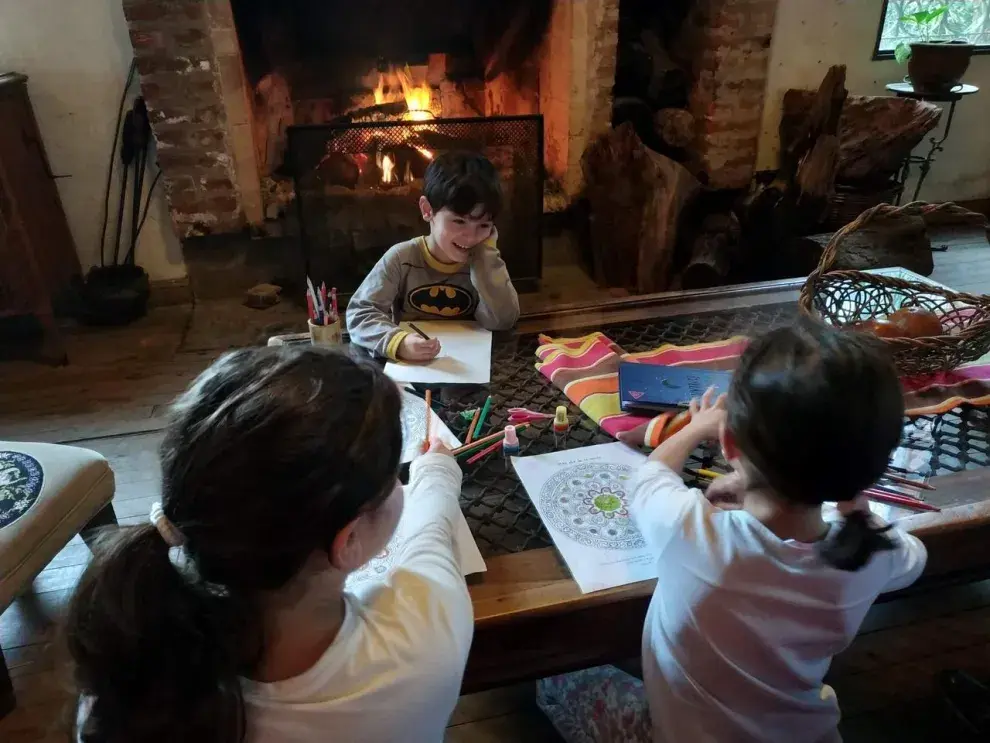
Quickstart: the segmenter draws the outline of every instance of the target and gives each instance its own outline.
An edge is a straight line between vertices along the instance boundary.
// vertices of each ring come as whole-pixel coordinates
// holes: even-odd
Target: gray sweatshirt
[[[424,236],[391,247],[369,273],[350,300],[345,315],[351,341],[381,356],[395,360],[397,347],[408,333],[397,326],[400,320],[474,319],[487,330],[509,329],[519,317],[518,296],[495,244],[495,235],[472,251],[470,262],[463,264],[440,263],[429,251]]]

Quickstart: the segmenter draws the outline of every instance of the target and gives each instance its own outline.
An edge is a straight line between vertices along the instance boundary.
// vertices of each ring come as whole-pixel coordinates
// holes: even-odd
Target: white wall
[[[57,181],[61,198],[84,270],[99,262],[99,237],[107,164],[121,92],[132,56],[121,0],[0,0],[0,67],[4,71],[16,71],[29,75],[28,89],[54,173],[70,176]],[[173,232],[159,182],[137,249],[137,262],[145,267],[153,280],[179,278],[186,274],[179,243]],[[118,190],[115,183],[111,190],[110,231],[112,237]],[[146,174],[146,189],[152,177]]]
[[[788,88],[816,88],[830,65],[847,64],[847,88],[851,94],[885,95],[884,84],[903,79],[907,69],[893,61],[871,61],[884,0],[780,0],[773,37],[769,75],[758,161],[759,169],[771,169],[777,166],[778,128],[782,96]],[[977,199],[990,196],[990,127],[986,124],[990,111],[990,55],[974,57],[964,81],[981,87],[980,93],[960,101],[944,153],[939,153],[919,196],[921,200],[932,201]]]

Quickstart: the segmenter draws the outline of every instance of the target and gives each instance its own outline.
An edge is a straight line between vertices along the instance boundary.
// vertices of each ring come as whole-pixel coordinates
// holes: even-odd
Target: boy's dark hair
[[[437,156],[428,166],[424,178],[424,195],[435,212],[447,207],[458,216],[468,216],[480,203],[483,207],[484,214],[494,220],[501,210],[503,198],[501,183],[493,164],[482,155],[469,152],[447,152]]]
[[[183,534],[185,565],[171,562],[167,544],[151,524],[122,529],[106,539],[72,599],[66,630],[78,688],[89,709],[80,725],[79,739],[85,743],[204,741],[234,743],[245,736],[245,709],[239,677],[250,675],[264,653],[261,594],[283,587],[298,574],[313,551],[329,550],[337,533],[360,513],[380,505],[392,490],[401,451],[400,400],[396,387],[377,367],[315,346],[246,349],[224,356],[203,373],[177,402],[161,448],[164,513]]]
[[[733,379],[727,399],[727,425],[742,452],[770,488],[782,498],[814,506],[830,500],[848,501],[875,482],[887,468],[890,454],[900,440],[904,409],[898,374],[875,340],[855,332],[838,330],[804,316],[789,327],[773,330],[755,341],[746,349]],[[859,570],[876,550],[889,549],[893,544],[881,531],[871,528],[867,514],[855,513],[848,517],[836,536],[823,544],[821,554],[831,565],[846,570]]]

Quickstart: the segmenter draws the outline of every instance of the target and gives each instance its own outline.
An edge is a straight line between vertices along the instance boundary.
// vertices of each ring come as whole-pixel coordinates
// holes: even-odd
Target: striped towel
[[[666,344],[650,351],[629,354],[603,333],[597,332],[579,338],[554,338],[540,334],[536,368],[607,433],[617,438],[654,448],[663,440],[682,428],[691,419],[688,412],[666,413],[652,418],[623,412],[620,406],[618,387],[618,366],[621,361],[727,370],[734,369],[748,341],[740,336],[713,342],[681,346]],[[941,414],[963,404],[982,406],[990,405],[990,363],[960,368],[951,372],[902,379],[905,393],[905,403],[908,416]]]

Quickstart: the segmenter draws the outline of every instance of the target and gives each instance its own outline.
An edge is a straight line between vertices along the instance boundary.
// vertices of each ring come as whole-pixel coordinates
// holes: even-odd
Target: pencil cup
[[[314,324],[312,320],[308,320],[308,324],[311,340],[313,345],[326,346],[334,346],[341,345],[342,341],[342,335],[340,319],[339,318],[332,323],[325,325],[320,325]]]

